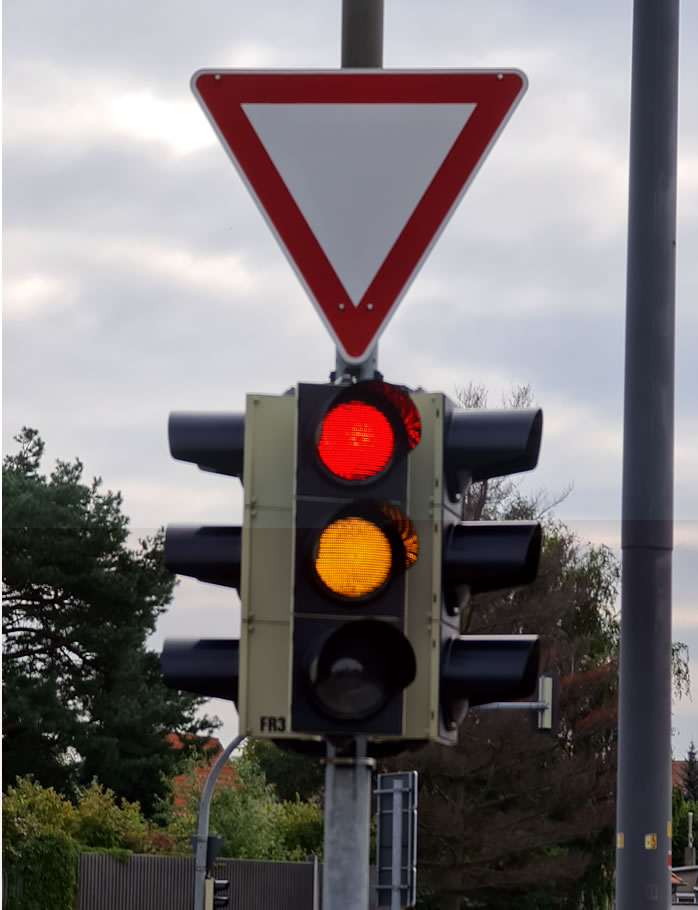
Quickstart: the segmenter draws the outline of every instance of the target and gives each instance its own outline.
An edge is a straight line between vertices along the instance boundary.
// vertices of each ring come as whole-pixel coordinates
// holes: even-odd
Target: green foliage
[[[694,800],[687,799],[680,787],[672,787],[672,866],[684,866],[685,851],[688,846],[688,819],[689,811],[693,813],[694,829],[698,834],[698,803]]]
[[[76,843],[69,835],[59,831],[55,833],[43,833],[26,841],[18,854],[7,853],[4,857],[4,872],[7,876],[6,899],[4,903],[5,910],[45,910],[49,907],[53,910],[74,910],[76,897],[79,849]]]
[[[684,767],[682,768],[681,775],[684,796],[686,800],[694,803],[698,801],[698,759],[694,742],[695,741],[691,740]]]
[[[69,910],[74,909],[79,852],[99,852],[124,860],[132,853],[171,853],[175,844],[172,836],[147,824],[137,804],[118,799],[113,792],[95,782],[79,792],[76,806],[52,788],[45,788],[29,778],[19,778],[15,786],[9,786],[2,803],[2,846],[4,870],[7,876],[7,910],[43,910],[47,907]]]
[[[321,859],[323,854],[323,809],[317,802],[304,802],[299,799],[294,802],[286,801],[282,802],[278,822],[278,826],[283,853],[287,860],[298,861],[304,860],[309,856],[316,856]]]
[[[28,778],[19,778],[15,787],[9,787],[2,801],[2,839],[3,855],[5,859],[19,857],[27,844],[32,841],[57,832],[72,836],[76,827],[77,811],[72,804],[52,788],[43,788],[37,783]]]
[[[19,778],[15,787],[9,786],[2,802],[3,838],[3,856],[18,856],[29,842],[41,837],[58,832],[66,835],[82,847],[94,849],[116,849],[134,852],[145,852],[148,836],[147,826],[138,805],[116,797],[113,792],[94,781],[89,787],[79,791],[76,806],[52,788],[45,788],[29,778]]]
[[[324,769],[320,761],[282,748],[277,748],[274,744],[261,740],[247,740],[244,749],[245,755],[250,758],[264,775],[268,783],[274,786],[278,800],[295,802],[297,798],[303,801],[315,799],[321,795],[324,783]]]
[[[74,806],[52,788],[42,788],[40,784],[27,778],[19,778],[15,787],[9,787],[2,804],[3,833],[3,864],[8,877],[7,910],[43,910],[47,907],[70,910],[74,908],[79,852],[86,849],[111,848],[110,853],[126,855],[130,849],[138,849],[144,844],[145,825],[138,806],[124,801],[117,807],[113,792],[105,790],[95,783],[81,793],[78,805]]]
[[[240,779],[239,786],[222,788],[216,792],[211,805],[211,829],[224,837],[220,855],[236,858],[282,859],[282,849],[278,826],[280,808],[272,789],[267,783],[263,773],[243,754],[233,763]]]
[[[211,721],[197,719],[196,711],[202,700],[164,688],[156,655],[146,650],[145,642],[172,598],[174,578],[164,567],[162,533],[132,544],[120,494],[103,490],[99,479],[84,483],[82,463],[58,461],[48,477],[40,473],[44,444],[36,430],[24,428],[17,438],[19,452],[3,459],[3,788],[27,774],[69,796],[95,777],[129,801],[137,801],[149,815],[155,796],[167,793],[167,781],[184,753],[170,749],[164,735],[169,731],[211,729]]]
[[[137,853],[145,852],[146,826],[138,804],[128,802],[122,798],[118,805],[114,792],[93,781],[89,788],[81,791],[76,813],[75,838],[82,844],[95,848],[106,849],[119,848]]]
[[[321,807],[317,801],[279,801],[275,787],[268,782],[256,759],[255,750],[246,750],[231,763],[237,773],[234,784],[217,786],[211,801],[209,831],[223,837],[220,853],[222,857],[293,861],[303,859],[308,855],[322,855],[323,816]],[[171,806],[169,824],[167,830],[174,842],[174,851],[189,853],[189,835],[196,830],[199,806],[204,777],[195,775],[196,763],[190,761],[186,785],[179,789],[186,799],[183,807]]]

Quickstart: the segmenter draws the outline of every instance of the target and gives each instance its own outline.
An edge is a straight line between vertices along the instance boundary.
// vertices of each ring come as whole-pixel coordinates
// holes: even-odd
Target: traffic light
[[[238,701],[239,641],[234,639],[200,639],[196,640],[166,640],[161,657],[161,666],[164,681],[167,686],[201,695]],[[175,412],[170,415],[168,426],[170,451],[174,458],[198,464],[202,470],[219,474],[241,477],[243,465],[244,415],[237,413],[201,413]],[[171,572],[194,577],[204,582],[240,589],[241,551],[241,528],[229,526],[197,526],[169,525],[165,531],[165,564]]]
[[[204,883],[204,910],[215,910],[215,908],[223,908],[229,906],[230,896],[227,892],[230,886],[229,880],[218,879],[207,877]]]
[[[472,594],[529,584],[536,578],[541,546],[541,528],[538,522],[463,521],[463,505],[470,483],[533,469],[537,463],[542,431],[542,412],[537,409],[471,410],[457,408],[445,395],[419,392],[411,396],[422,417],[422,442],[411,463],[409,504],[420,539],[420,561],[407,578],[407,634],[417,658],[417,675],[414,684],[407,690],[405,739],[455,742],[459,724],[469,706],[523,698],[534,692],[538,671],[539,643],[536,635],[460,635],[460,614]]]
[[[363,735],[376,739],[403,737],[405,691],[417,674],[415,654],[406,632],[405,579],[421,559],[419,534],[409,514],[409,461],[420,444],[422,419],[407,389],[375,379],[344,386],[300,384],[297,389],[296,449],[293,506],[294,545],[292,611],[291,727],[294,733],[340,737]]]
[[[460,635],[460,613],[472,594],[528,584],[536,578],[542,532],[538,522],[462,521],[463,502],[471,483],[531,469],[536,466],[543,427],[541,410],[459,410],[445,395],[413,391],[375,379],[347,384],[300,384],[285,395],[248,396],[245,415],[172,414],[169,429],[171,454],[209,471],[242,477],[244,494],[243,527],[167,527],[165,557],[170,570],[240,590],[242,617],[240,640],[166,641],[161,661],[166,684],[192,692],[237,701],[241,734],[315,748],[309,741],[363,735],[388,749],[429,740],[452,743],[467,706],[527,697],[536,686],[539,644],[536,635],[480,636]]]

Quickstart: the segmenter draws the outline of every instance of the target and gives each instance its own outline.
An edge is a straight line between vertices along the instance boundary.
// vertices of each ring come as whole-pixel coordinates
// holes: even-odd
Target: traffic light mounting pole
[[[384,0],[342,0],[341,50],[341,69],[366,68],[381,69],[383,64],[383,42]],[[359,379],[373,379],[377,372],[377,342],[368,352],[360,364],[348,364],[337,349],[335,370],[331,375],[332,381],[341,381],[343,377],[350,376]]]
[[[356,738],[348,742],[353,755],[338,755],[335,747],[328,739],[325,779],[324,852],[323,875],[323,910],[365,910],[369,902],[369,842],[371,785],[374,761],[366,757],[366,738]],[[367,67],[382,68],[383,44],[383,0],[342,0],[341,68]],[[335,381],[350,374],[358,379],[373,379],[376,373],[378,346],[374,346],[364,361],[357,366],[348,366],[337,350]]]
[[[369,903],[369,840],[372,775],[376,761],[366,756],[366,738],[358,737],[349,741],[349,747],[354,750],[354,755],[339,752],[331,742],[327,742],[325,785],[323,879],[323,910],[365,910]]]

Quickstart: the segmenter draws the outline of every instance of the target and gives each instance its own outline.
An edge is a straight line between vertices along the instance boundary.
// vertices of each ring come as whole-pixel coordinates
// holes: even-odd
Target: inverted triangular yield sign
[[[520,71],[410,71],[356,70],[302,72],[201,70],[192,77],[193,90],[299,276],[346,362],[359,363],[366,358],[524,91],[527,79]]]

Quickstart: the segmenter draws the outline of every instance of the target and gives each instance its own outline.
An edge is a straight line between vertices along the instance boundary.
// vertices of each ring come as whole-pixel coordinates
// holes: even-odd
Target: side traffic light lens
[[[395,448],[395,435],[390,422],[384,413],[371,403],[359,400],[350,400],[338,403],[327,412],[323,418],[317,450],[320,460],[331,473],[340,478],[352,481],[367,480],[381,473],[391,461]]]
[[[315,568],[319,577],[329,590],[338,595],[349,598],[361,598],[379,589],[389,577],[393,561],[393,551],[389,540],[384,531],[373,522],[358,516],[348,516],[334,521],[323,530],[319,538],[315,559]]]

